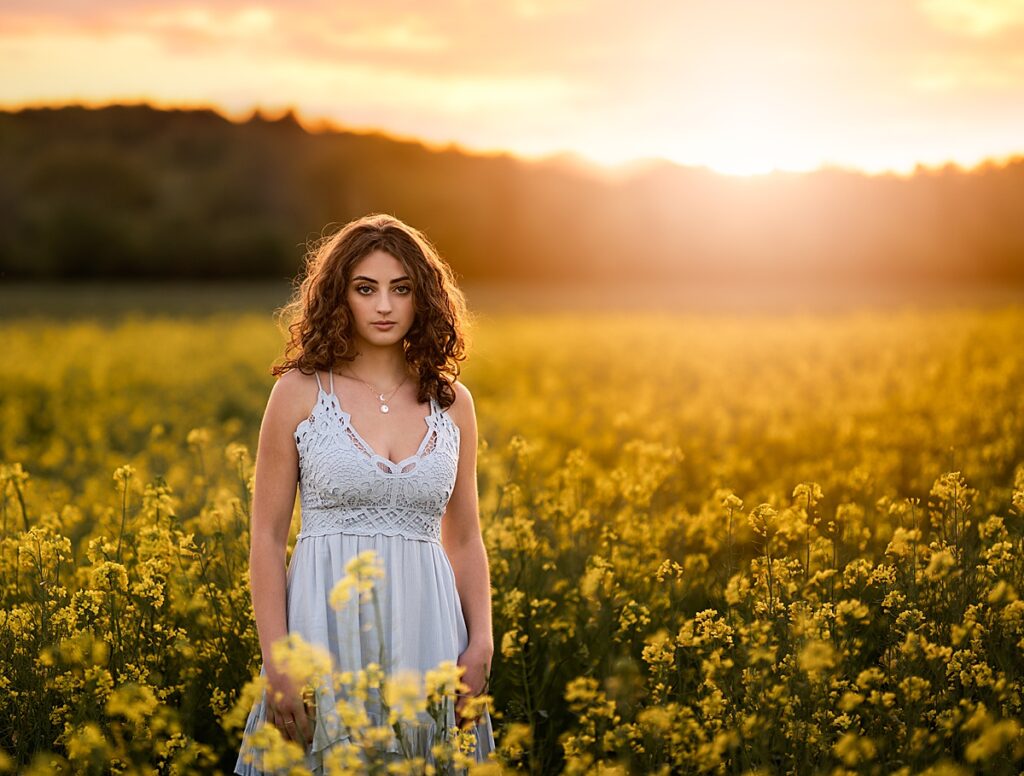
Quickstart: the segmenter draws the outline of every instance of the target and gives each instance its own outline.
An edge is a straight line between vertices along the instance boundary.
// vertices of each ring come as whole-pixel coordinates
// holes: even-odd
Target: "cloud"
[[[909,83],[915,90],[928,93],[938,93],[959,91],[977,96],[984,91],[1018,95],[1024,82],[1024,53],[1007,54],[996,61],[973,54],[963,53],[955,55],[930,56],[917,68],[917,72],[909,78]]]
[[[587,0],[511,0],[510,6],[515,14],[527,19],[539,19],[559,15],[579,12],[586,9]]]
[[[976,37],[986,37],[998,34],[1008,29],[1024,25],[1024,0],[921,0],[919,7],[923,14],[936,26],[948,32]]]

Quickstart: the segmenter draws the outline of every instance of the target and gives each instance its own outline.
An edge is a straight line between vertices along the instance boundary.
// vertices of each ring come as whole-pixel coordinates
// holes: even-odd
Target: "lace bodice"
[[[416,453],[396,463],[376,453],[351,424],[349,413],[342,409],[334,389],[332,372],[329,393],[324,390],[317,372],[318,399],[310,415],[299,423],[294,432],[299,458],[299,484],[302,521],[298,538],[340,532],[371,535],[381,533],[440,543],[441,518],[454,489],[458,461],[460,436],[458,426],[431,396],[429,414],[424,418],[426,432]]]

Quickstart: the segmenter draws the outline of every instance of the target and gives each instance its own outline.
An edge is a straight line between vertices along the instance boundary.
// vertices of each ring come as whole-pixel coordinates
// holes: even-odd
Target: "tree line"
[[[963,170],[951,164],[939,169],[918,168],[913,176],[869,175],[838,169],[736,178],[665,162],[614,179],[556,160],[533,162],[507,155],[476,155],[451,147],[440,150],[374,133],[306,130],[292,112],[274,120],[256,111],[246,122],[233,122],[213,110],[165,110],[146,105],[114,105],[98,108],[71,106],[0,111],[0,278],[76,279],[115,278],[290,278],[297,272],[308,241],[329,228],[370,212],[389,212],[424,230],[463,279],[477,280],[564,281],[579,278],[620,283],[626,277],[660,281],[798,279],[893,281],[921,280],[1011,282],[1024,280],[1024,157]]]

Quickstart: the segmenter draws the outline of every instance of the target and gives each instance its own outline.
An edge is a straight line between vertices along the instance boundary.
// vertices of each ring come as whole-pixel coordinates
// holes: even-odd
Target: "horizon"
[[[610,171],[656,159],[736,177],[833,169],[903,176],[952,164],[967,171],[1024,154],[1024,5],[1018,0],[919,0],[905,5],[869,0],[854,7],[825,7],[808,0],[763,5],[730,0],[714,4],[643,0],[626,14],[606,0],[509,0],[481,7],[441,0],[426,13],[406,0],[388,0],[371,8],[312,0],[228,0],[216,4],[183,0],[156,0],[143,6],[123,0],[92,8],[73,0],[11,0],[0,12],[0,68],[18,75],[0,82],[0,105],[14,108],[44,104],[146,102],[156,105],[207,105],[227,116],[292,109],[312,122],[329,121],[346,130],[414,139],[431,147],[455,146],[477,154],[510,154],[529,161],[567,154]]]
[[[741,173],[721,171],[707,165],[682,163],[666,157],[638,157],[615,163],[602,162],[573,149],[558,149],[537,155],[523,154],[505,148],[474,148],[456,140],[438,141],[396,133],[385,127],[357,127],[347,125],[330,116],[308,116],[295,106],[272,108],[258,104],[236,111],[229,111],[218,105],[207,103],[163,103],[150,99],[138,100],[39,102],[11,105],[0,102],[0,112],[15,113],[25,110],[56,110],[79,107],[91,110],[120,107],[146,107],[160,111],[209,111],[234,124],[244,124],[258,115],[269,121],[276,121],[291,113],[301,128],[309,134],[328,132],[377,135],[394,142],[419,144],[432,153],[453,150],[474,157],[508,156],[527,163],[555,163],[576,169],[583,169],[606,178],[625,177],[662,164],[693,170],[704,170],[711,174],[729,178],[761,178],[779,175],[798,176],[828,171],[858,175],[868,178],[893,177],[907,180],[921,174],[933,174],[952,167],[960,174],[971,174],[989,168],[1002,169],[1024,158],[1024,152],[1014,152],[998,157],[986,157],[969,166],[950,160],[933,164],[918,162],[908,171],[888,169],[869,171],[850,166],[829,164],[806,170],[773,169],[760,172]]]

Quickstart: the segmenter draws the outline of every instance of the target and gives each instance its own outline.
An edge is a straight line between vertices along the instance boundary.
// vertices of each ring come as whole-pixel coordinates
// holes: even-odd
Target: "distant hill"
[[[291,113],[272,121],[259,114],[240,124],[209,110],[164,110],[144,106],[34,108],[0,114],[0,278],[291,278],[299,268],[306,240],[326,227],[371,212],[389,212],[424,230],[465,280],[712,280],[747,281],[801,279],[891,281],[1024,282],[1024,156],[1002,167],[922,169],[913,177],[871,176],[840,170],[735,178],[673,164],[646,164],[624,178],[603,177],[571,159],[529,163],[511,156],[477,156],[451,148],[439,151],[380,135],[335,131],[308,133]]]

